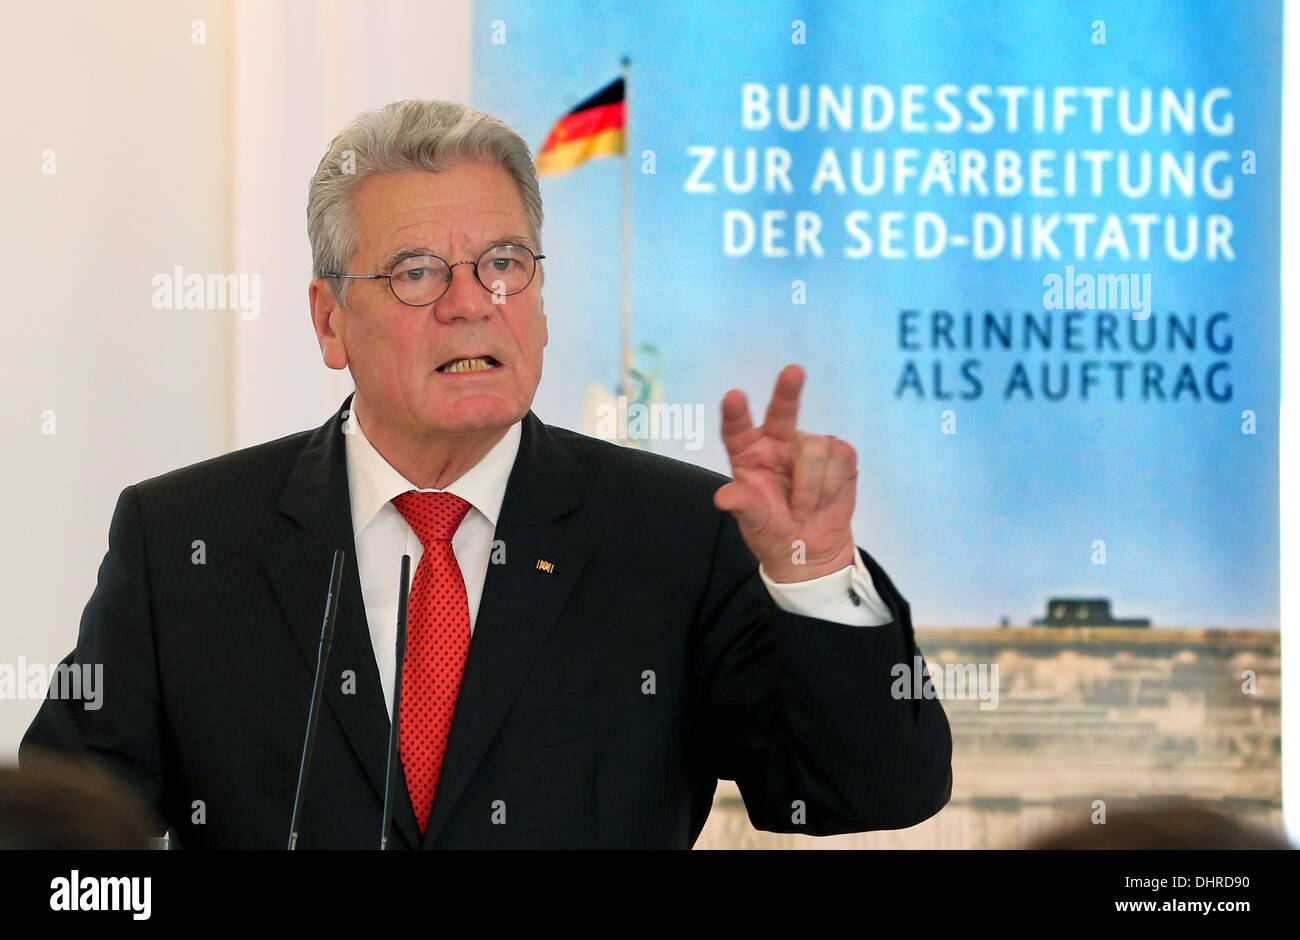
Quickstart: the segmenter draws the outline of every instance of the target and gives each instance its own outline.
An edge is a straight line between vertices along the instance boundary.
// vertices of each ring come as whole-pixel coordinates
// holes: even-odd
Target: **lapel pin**
[[[536,568],[549,574],[554,574],[554,563],[540,558],[537,561]]]

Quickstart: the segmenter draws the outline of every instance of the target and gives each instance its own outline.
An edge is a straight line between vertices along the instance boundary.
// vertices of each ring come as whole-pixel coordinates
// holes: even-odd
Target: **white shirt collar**
[[[444,490],[416,487],[386,461],[366,437],[353,411],[351,421],[352,433],[344,433],[351,510],[354,536],[361,533],[381,509],[395,497],[407,491],[448,492],[466,500],[495,527],[509,477],[517,455],[522,433],[522,421],[514,423],[502,438],[478,462]]]

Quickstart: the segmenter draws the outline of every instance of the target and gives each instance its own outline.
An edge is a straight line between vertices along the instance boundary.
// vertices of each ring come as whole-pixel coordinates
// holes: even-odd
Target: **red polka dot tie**
[[[399,749],[410,796],[422,834],[427,829],[471,638],[467,595],[462,575],[450,542],[471,506],[468,502],[452,494],[410,491],[391,500],[423,544],[423,553],[415,572],[409,598],[407,650],[403,666],[399,726]]]

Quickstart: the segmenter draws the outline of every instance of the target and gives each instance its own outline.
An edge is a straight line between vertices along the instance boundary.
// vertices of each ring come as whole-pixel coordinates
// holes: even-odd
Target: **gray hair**
[[[422,169],[440,173],[461,161],[484,161],[498,164],[513,177],[525,208],[534,250],[541,252],[542,204],[535,167],[527,144],[518,133],[497,118],[453,101],[412,99],[392,103],[356,116],[332,141],[310,182],[307,210],[308,233],[312,251],[313,278],[344,271],[357,247],[357,226],[353,215],[355,194],[364,180],[372,174]],[[347,279],[332,279],[335,295],[344,304]]]

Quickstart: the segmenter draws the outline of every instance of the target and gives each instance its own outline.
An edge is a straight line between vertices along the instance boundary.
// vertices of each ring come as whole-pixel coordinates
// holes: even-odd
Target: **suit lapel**
[[[577,466],[555,436],[530,410],[524,419],[519,449],[506,489],[494,537],[504,547],[505,564],[489,564],[482,597],[430,820],[421,847],[433,847],[501,726],[579,574],[590,549],[585,537],[569,516],[581,503]]]
[[[342,421],[350,396],[338,413],[312,434],[291,471],[278,508],[302,525],[298,532],[264,552],[263,561],[297,643],[314,676],[333,551],[340,548],[346,552],[344,579],[324,688],[326,701],[381,799],[384,789],[390,719],[386,711],[360,585],[352,525]],[[409,846],[419,844],[418,826],[399,767],[399,783],[395,789],[393,815],[395,836],[399,831]],[[342,671],[353,670],[356,677],[354,694],[343,692]],[[319,778],[319,763],[311,786],[328,788],[330,781]],[[375,818],[375,847],[379,844],[380,818]],[[306,716],[307,702],[295,703]],[[287,833],[290,809],[286,806],[285,824]]]

